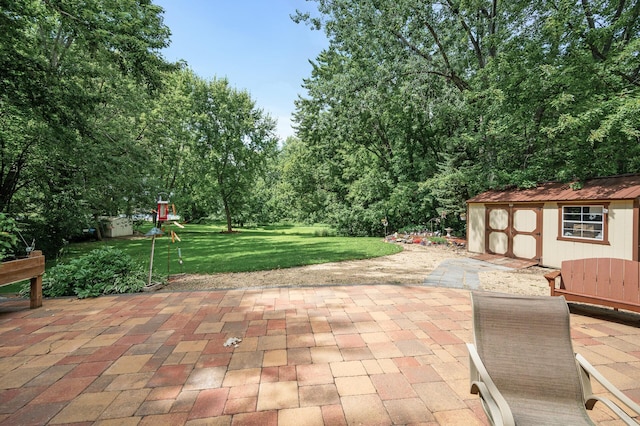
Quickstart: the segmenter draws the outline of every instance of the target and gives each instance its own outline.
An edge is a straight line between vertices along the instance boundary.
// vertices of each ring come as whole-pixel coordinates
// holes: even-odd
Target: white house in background
[[[543,266],[559,268],[563,260],[597,257],[611,257],[639,261],[640,227],[640,175],[623,175],[586,180],[583,185],[552,182],[541,184],[532,189],[491,190],[478,195],[467,201],[467,247],[470,252],[502,255],[507,257],[531,260]]]

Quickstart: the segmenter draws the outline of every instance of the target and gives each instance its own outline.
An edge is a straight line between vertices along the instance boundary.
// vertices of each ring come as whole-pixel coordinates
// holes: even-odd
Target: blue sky
[[[301,80],[310,76],[311,66],[308,61],[313,60],[329,44],[321,31],[313,31],[304,24],[296,24],[289,18],[298,9],[304,11],[315,11],[315,3],[302,0],[153,0],[164,9],[164,21],[172,32],[170,48],[163,50],[163,56],[170,61],[185,60],[197,75],[206,79],[226,77],[234,88],[248,91],[259,106],[278,121],[278,133],[283,140],[295,133],[291,127],[291,117],[298,94],[304,94]]]

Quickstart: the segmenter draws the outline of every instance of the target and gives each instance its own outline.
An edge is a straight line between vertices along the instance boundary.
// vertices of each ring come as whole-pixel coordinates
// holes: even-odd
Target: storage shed
[[[105,233],[105,237],[111,237],[109,238],[124,236],[128,236],[133,235],[133,224],[132,220],[128,217],[109,217],[103,218]]]
[[[571,184],[554,182],[541,184],[532,189],[493,190],[482,193],[467,201],[467,247],[470,252],[502,255],[507,257],[531,260],[543,266],[559,268],[563,260],[596,257],[611,257],[639,261],[640,227],[640,175],[625,175],[586,180],[583,184]]]

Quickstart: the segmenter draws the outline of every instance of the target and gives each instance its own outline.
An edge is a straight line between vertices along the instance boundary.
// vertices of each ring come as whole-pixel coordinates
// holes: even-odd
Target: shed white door
[[[487,206],[485,219],[486,231],[485,252],[492,254],[496,254],[508,257],[539,261],[542,255],[542,242],[541,238],[542,222],[542,205],[493,205]]]

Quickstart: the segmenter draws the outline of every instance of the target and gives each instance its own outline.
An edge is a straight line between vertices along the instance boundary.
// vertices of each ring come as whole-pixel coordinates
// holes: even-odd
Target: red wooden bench
[[[28,279],[30,279],[30,309],[42,307],[42,276],[45,270],[45,256],[43,256],[41,251],[34,251],[26,258],[0,263],[0,286]]]
[[[551,296],[563,295],[569,301],[597,304],[612,307],[616,309],[623,309],[640,312],[640,262],[613,258],[589,258],[583,259],[562,261],[561,270],[552,272],[545,275],[549,283]]]

